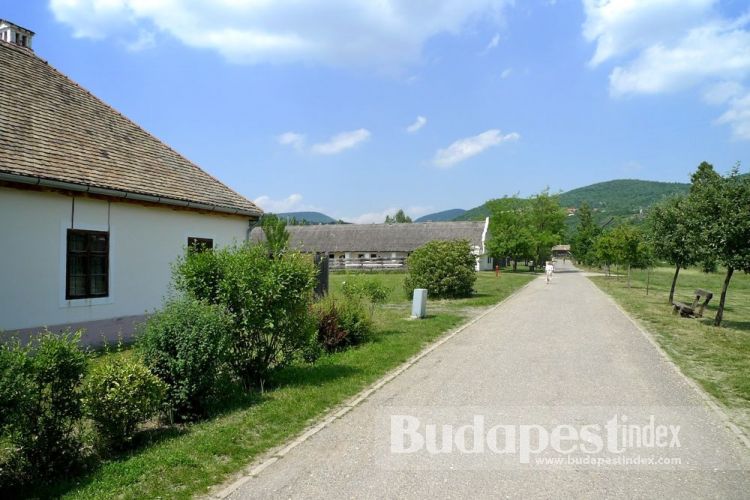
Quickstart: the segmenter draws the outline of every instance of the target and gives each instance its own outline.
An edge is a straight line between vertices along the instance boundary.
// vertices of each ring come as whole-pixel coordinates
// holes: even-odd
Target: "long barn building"
[[[406,259],[411,252],[429,242],[441,240],[468,240],[476,257],[476,270],[492,270],[493,259],[487,255],[485,245],[488,235],[489,218],[484,221],[438,222],[391,224],[344,224],[288,226],[291,248],[304,252],[327,255],[332,269],[381,268],[399,268],[403,266]],[[252,241],[262,241],[264,237],[261,227],[256,227],[251,234]]]

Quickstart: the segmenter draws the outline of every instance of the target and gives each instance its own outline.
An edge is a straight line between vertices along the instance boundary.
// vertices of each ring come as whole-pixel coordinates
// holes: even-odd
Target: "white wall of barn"
[[[76,196],[73,208],[73,197],[64,194],[0,187],[0,331],[72,324],[145,314],[159,307],[167,294],[171,278],[171,265],[184,251],[188,237],[213,238],[215,247],[244,241],[248,223],[247,217],[201,213],[158,206],[150,206]],[[109,231],[109,295],[104,298],[65,300],[66,241],[68,228]]]

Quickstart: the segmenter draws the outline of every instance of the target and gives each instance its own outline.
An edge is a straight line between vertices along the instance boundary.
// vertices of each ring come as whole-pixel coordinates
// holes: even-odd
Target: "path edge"
[[[718,416],[725,426],[746,448],[750,449],[750,438],[743,429],[733,422],[731,418],[720,404],[695,381],[686,375],[656,340],[654,334],[620,305],[611,295],[603,290],[591,280],[587,277],[585,277],[589,284],[600,292],[630,321],[643,336],[657,351],[661,357],[677,374],[685,382],[690,386],[704,403]]]
[[[214,499],[224,499],[228,497],[253,478],[285,456],[295,448],[308,440],[316,434],[327,427],[335,420],[342,417],[361,404],[369,397],[433,351],[508,302],[533,283],[537,278],[536,276],[497,303],[454,329],[447,332],[433,341],[416,354],[384,375],[379,379],[341,404],[336,406],[302,431],[282,444],[273,448],[255,460],[239,472],[234,474],[227,480],[212,488],[215,492],[210,492],[199,498]]]

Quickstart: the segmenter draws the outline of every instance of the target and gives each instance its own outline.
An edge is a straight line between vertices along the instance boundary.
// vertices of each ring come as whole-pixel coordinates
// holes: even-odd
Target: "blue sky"
[[[32,1],[0,0],[0,16],[35,31],[34,51],[77,82],[245,196],[271,211],[317,210],[352,221],[377,222],[401,206],[414,216],[449,208],[470,208],[502,194],[531,194],[548,187],[555,192],[617,177],[685,182],[696,165],[706,159],[725,172],[736,162],[750,163],[750,2],[746,0],[515,0],[311,0],[304,2],[285,0],[69,0]]]

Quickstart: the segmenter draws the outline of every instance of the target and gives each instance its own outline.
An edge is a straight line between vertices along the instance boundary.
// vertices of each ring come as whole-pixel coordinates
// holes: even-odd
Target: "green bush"
[[[469,242],[464,239],[454,241],[436,241],[430,242],[417,249],[408,257],[407,262],[408,273],[404,283],[405,292],[410,296],[415,288],[426,288],[430,297],[437,298],[461,298],[471,296],[476,278],[475,266],[476,262]]]
[[[170,418],[179,421],[189,420],[205,415],[208,404],[216,394],[217,383],[229,357],[229,337],[232,327],[231,317],[219,306],[212,305],[190,298],[169,301],[162,310],[152,315],[140,330],[137,346],[148,369],[167,384],[166,409]]]
[[[189,253],[175,264],[175,287],[189,296],[223,306],[231,314],[234,324],[231,337],[231,363],[235,372],[247,386],[263,381],[270,370],[282,366],[302,354],[315,336],[315,323],[309,312],[316,278],[316,269],[311,259],[298,253],[287,253],[269,258],[267,248],[259,245],[246,245],[215,250],[212,256],[197,258]]]
[[[357,297],[349,297],[335,298],[330,294],[315,304],[314,309],[318,327],[318,341],[329,352],[339,350],[348,346],[360,344],[369,339],[373,331],[372,321],[362,301]]]
[[[0,343],[0,433],[10,432],[15,428],[20,427],[24,416],[34,402],[35,396],[35,387],[28,353],[28,349],[21,347],[19,343],[15,342],[6,344]]]
[[[30,421],[36,396],[36,387],[33,378],[28,349],[22,348],[18,343],[0,344],[0,491],[9,486],[23,482],[27,466],[19,448],[20,433],[26,429]]]
[[[375,278],[365,278],[352,276],[342,283],[342,291],[345,296],[349,297],[366,299],[372,304],[381,304],[385,302],[390,294],[391,290],[381,282]]]
[[[119,356],[104,361],[93,369],[84,384],[83,393],[84,408],[88,417],[94,422],[94,426],[106,445],[116,449],[124,448],[132,439],[139,424],[156,414],[162,406],[167,388],[166,384],[153,374],[140,361]]]
[[[23,348],[16,345],[0,347],[0,382],[2,442],[6,450],[1,460],[0,480],[5,484],[20,484],[32,481],[47,481],[71,472],[80,465],[82,448],[78,433],[81,410],[79,388],[87,366],[86,356],[79,346],[80,334],[54,334],[47,332],[39,337],[34,348]]]

